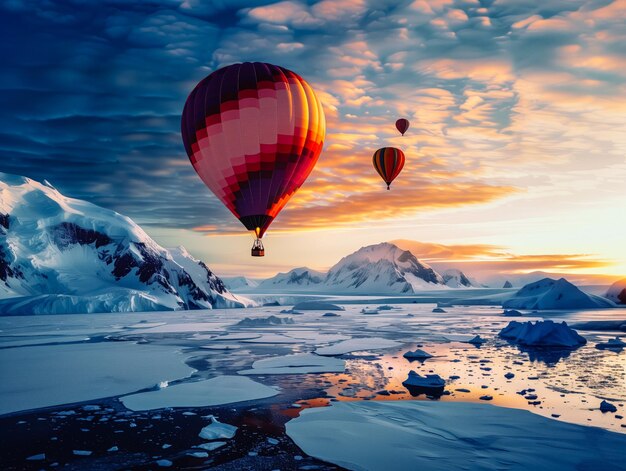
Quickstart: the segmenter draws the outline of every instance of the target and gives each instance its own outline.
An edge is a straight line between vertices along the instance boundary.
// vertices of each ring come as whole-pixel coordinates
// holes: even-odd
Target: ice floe
[[[3,350],[0,365],[0,377],[12,379],[0,381],[0,414],[115,396],[150,387],[162,381],[174,380],[186,377],[196,371],[184,364],[184,358],[174,346],[140,345],[125,342],[107,343],[44,346],[28,347]]]
[[[497,407],[489,404],[418,401],[369,401],[365,402],[338,402],[329,407],[306,409],[295,419],[286,424],[287,433],[304,452],[321,460],[352,470],[388,471],[392,462],[393,469],[449,470],[458,469],[484,470],[505,469],[512,471],[547,471],[581,469],[623,469],[626,435],[555,421],[522,410]],[[589,442],[593,430],[593,446]]]
[[[239,371],[239,374],[246,375],[285,374],[314,373],[339,372],[343,372],[345,368],[345,362],[340,359],[321,356],[308,353],[290,355],[273,357],[255,361],[250,369]]]
[[[310,310],[341,311],[346,310],[341,306],[329,302],[321,301],[304,301],[294,305],[292,310]]]
[[[365,338],[355,338],[343,341],[326,347],[322,347],[315,350],[315,353],[319,355],[340,355],[356,351],[385,349],[400,346],[401,344],[397,341],[376,337],[367,337]]]
[[[236,325],[242,327],[256,327],[273,326],[287,324],[294,324],[294,320],[288,317],[284,318],[278,317],[273,315],[265,318],[249,318],[247,317],[238,322]]]
[[[124,396],[120,399],[124,406],[134,411],[158,409],[168,407],[203,407],[227,404],[260,399],[274,396],[279,393],[277,388],[263,385],[246,377],[236,376],[218,376],[207,380],[184,383],[170,386],[153,391]]]
[[[414,360],[412,359],[419,360],[424,360],[429,358],[433,358],[431,357],[434,356],[420,349],[416,349],[415,351],[409,351],[403,354],[403,357],[407,359]]]

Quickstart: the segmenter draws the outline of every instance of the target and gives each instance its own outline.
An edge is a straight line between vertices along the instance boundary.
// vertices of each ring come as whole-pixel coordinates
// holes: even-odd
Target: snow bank
[[[136,411],[159,409],[167,407],[205,407],[261,399],[274,396],[279,393],[277,388],[264,385],[245,377],[235,376],[219,376],[206,380],[179,384],[153,391],[125,396],[120,399],[124,406],[131,410]]]
[[[4,378],[0,383],[0,414],[91,400],[124,394],[150,387],[161,382],[179,379],[190,375],[195,371],[184,364],[184,358],[174,346],[142,345],[124,342],[107,342],[107,343],[28,347],[3,350],[0,365],[0,377]]]
[[[563,278],[557,280],[545,278],[539,281],[525,285],[511,297],[503,302],[502,306],[506,309],[572,309],[605,308],[615,307],[615,304],[605,298],[585,293],[575,286]]]
[[[356,351],[385,349],[400,346],[401,344],[393,340],[375,337],[370,337],[366,338],[356,338],[343,341],[330,346],[318,348],[314,352],[319,355],[326,355],[331,356],[336,355],[340,355]]]
[[[306,454],[351,470],[388,471],[392,462],[393,469],[417,470],[482,470],[505,469],[511,471],[550,471],[580,469],[623,469],[626,435],[552,420],[522,410],[497,407],[489,404],[419,401],[370,401],[366,402],[338,402],[329,407],[306,409],[295,419],[286,424],[287,434]]]
[[[551,320],[521,323],[516,321],[512,321],[498,333],[500,337],[521,345],[535,347],[549,347],[576,348],[586,343],[586,339],[578,334],[575,330],[569,327],[566,322],[556,323]]]
[[[242,375],[290,374],[317,373],[328,373],[333,372],[340,373],[344,371],[345,367],[345,362],[340,359],[321,356],[309,353],[272,357],[255,361],[250,369],[237,372]]]

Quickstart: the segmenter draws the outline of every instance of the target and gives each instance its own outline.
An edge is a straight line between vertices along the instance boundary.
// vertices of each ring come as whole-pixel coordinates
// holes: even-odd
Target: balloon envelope
[[[410,123],[407,119],[403,118],[401,118],[397,120],[395,124],[398,131],[403,135],[405,134],[405,133],[408,129],[410,125]]]
[[[403,168],[405,161],[405,155],[400,149],[389,147],[384,147],[376,151],[373,156],[373,163],[374,167],[387,185],[387,189],[389,189],[391,182],[396,178]]]
[[[195,170],[206,185],[248,230],[253,230],[261,238],[272,221],[310,174],[321,152],[325,135],[325,119],[321,103],[308,83],[293,71],[274,65],[256,62],[235,64],[219,69],[200,81],[187,98],[182,115],[181,132],[186,151]]]

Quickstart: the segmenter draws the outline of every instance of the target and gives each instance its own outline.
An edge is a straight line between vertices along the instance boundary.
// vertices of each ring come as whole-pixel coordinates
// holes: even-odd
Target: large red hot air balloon
[[[256,239],[252,251],[253,256],[265,255],[261,239],[276,216],[306,179],[315,165],[321,152],[325,135],[325,119],[321,103],[308,83],[294,72],[275,65],[254,62],[235,64],[219,69],[200,81],[188,97],[183,110],[181,127],[184,145],[193,167],[206,185],[248,230],[255,231]]]
[[[388,191],[392,182],[398,175],[401,171],[405,162],[405,155],[400,149],[389,147],[384,147],[376,151],[373,156],[373,163],[374,167],[387,185]]]
[[[398,131],[403,135],[405,134],[405,133],[408,129],[410,125],[410,123],[406,118],[401,118],[396,121],[395,125]]]

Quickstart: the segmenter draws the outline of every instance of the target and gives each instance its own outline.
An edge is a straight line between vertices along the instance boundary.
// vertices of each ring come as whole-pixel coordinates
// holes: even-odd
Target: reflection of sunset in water
[[[568,422],[597,426],[626,434],[619,415],[599,413],[600,396],[621,404],[626,396],[626,382],[625,377],[626,353],[601,352],[589,344],[579,350],[557,353],[545,351],[534,354],[520,351],[517,347],[498,341],[496,345],[490,343],[479,348],[460,342],[416,344],[434,356],[424,362],[407,360],[401,356],[410,348],[375,356],[370,352],[357,352],[346,356],[346,371],[341,374],[326,374],[302,377],[302,386],[323,389],[329,397],[299,401],[300,408],[292,408],[282,412],[293,418],[304,408],[328,406],[331,401],[388,400],[430,400],[472,402],[488,402],[499,406],[530,410],[534,413]],[[402,384],[411,369],[422,375],[437,374],[446,380],[445,393],[438,398],[421,394],[414,398]],[[514,373],[514,378],[504,378],[506,373]],[[489,396],[492,400],[484,401],[479,398]]]

